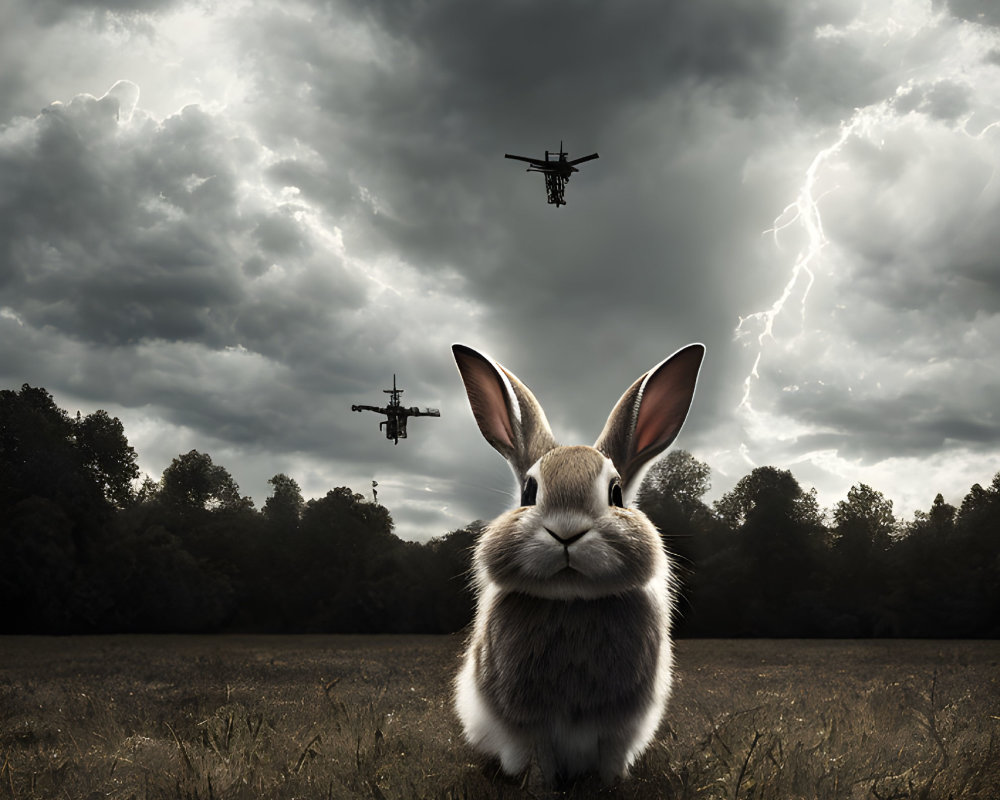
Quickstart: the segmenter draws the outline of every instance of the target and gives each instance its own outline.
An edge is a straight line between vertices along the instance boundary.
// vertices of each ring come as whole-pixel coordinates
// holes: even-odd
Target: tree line
[[[445,633],[459,630],[471,620],[473,599],[469,586],[470,555],[484,523],[478,521],[423,544],[397,537],[389,510],[342,486],[306,502],[295,479],[280,473],[270,479],[271,493],[259,511],[224,467],[197,450],[176,456],[157,481],[140,478],[136,455],[119,420],[102,411],[71,417],[44,389],[28,386],[0,392],[0,609],[0,633],[259,632]],[[639,504],[660,530],[679,568],[680,604],[677,627],[680,636],[996,637],[1000,624],[1000,472],[986,489],[976,484],[957,509],[938,496],[930,509],[905,522],[894,517],[891,501],[869,486],[858,484],[830,511],[820,509],[814,490],[804,490],[788,470],[757,467],[717,501],[708,505],[709,466],[678,449],[653,466],[640,489]]]

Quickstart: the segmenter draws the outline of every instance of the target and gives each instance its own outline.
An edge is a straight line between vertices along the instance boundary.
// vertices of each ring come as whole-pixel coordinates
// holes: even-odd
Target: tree
[[[711,468],[684,450],[673,450],[653,465],[647,473],[637,494],[637,504],[659,530],[666,547],[673,557],[676,577],[680,584],[678,619],[682,628],[690,628],[694,608],[701,605],[707,574],[700,569],[724,546],[718,534],[720,528],[702,497],[709,491]]]
[[[930,512],[914,511],[914,521],[909,526],[908,535],[937,537],[950,536],[954,530],[956,519],[956,508],[952,505],[945,502],[942,494],[938,493],[935,497]],[[971,516],[972,510],[979,498],[983,497],[980,484],[975,484],[963,504],[963,509]],[[970,501],[975,495],[976,499]]]
[[[132,484],[138,477],[137,455],[126,439],[123,425],[118,418],[109,416],[105,410],[99,410],[82,418],[78,416],[74,426],[76,442],[81,453],[83,465],[108,501],[119,508],[125,507],[136,498]]]
[[[0,391],[0,505],[10,505],[29,497],[42,497],[53,500],[73,518],[80,516],[75,511],[91,510],[99,497],[92,478],[83,468],[81,454],[75,444],[73,423],[65,411],[59,408],[46,390],[24,384],[19,392]]]
[[[895,627],[897,616],[887,607],[890,572],[887,556],[897,525],[892,509],[892,501],[866,484],[858,484],[850,488],[846,500],[838,502],[833,512],[833,553],[826,590],[831,609],[829,631],[840,636],[871,636]]]
[[[1000,530],[1000,471],[994,477],[989,487],[984,489],[979,483],[973,485],[963,501],[957,513],[955,521],[960,528],[967,530],[978,529],[984,531],[988,529],[995,531]]]
[[[890,546],[897,524],[893,511],[893,503],[881,493],[862,483],[851,487],[845,501],[839,501],[833,512],[834,527],[833,532],[835,549],[853,559],[864,559],[878,552],[885,552]]]
[[[655,463],[647,473],[638,491],[637,504],[658,526],[665,533],[670,533],[677,529],[686,529],[695,516],[708,510],[702,499],[711,487],[710,476],[711,470],[708,465],[694,458],[688,451],[674,450]]]
[[[4,553],[5,574],[0,580],[0,607],[26,609],[18,616],[25,632],[69,632],[81,626],[81,612],[76,592],[105,549],[114,521],[114,503],[124,507],[131,495],[131,480],[137,475],[134,450],[128,445],[121,422],[101,411],[73,421],[46,390],[24,384],[19,391],[0,391],[0,553]]]
[[[266,500],[263,509],[263,513],[268,522],[280,530],[289,531],[297,527],[305,504],[298,483],[293,479],[282,473],[278,473],[267,481],[273,488],[272,495]]]
[[[904,634],[910,636],[952,636],[957,634],[959,626],[969,626],[974,613],[970,613],[967,600],[975,568],[969,561],[969,554],[955,527],[956,509],[938,493],[929,512],[917,511],[903,538],[892,550],[894,594],[893,601],[904,621]]]
[[[0,617],[0,631],[7,633],[65,633],[70,631],[71,594],[78,553],[74,540],[74,525],[63,509],[50,500],[33,495],[5,510],[0,530],[0,546],[4,565],[0,573],[0,607],[8,611]]]
[[[162,475],[160,497],[164,502],[180,510],[197,511],[222,509],[229,510],[252,507],[252,500],[240,496],[239,487],[225,468],[214,464],[209,455],[194,450],[174,458]]]
[[[420,593],[429,599],[433,606],[433,618],[436,624],[434,629],[427,632],[448,633],[458,631],[472,620],[474,608],[474,594],[471,581],[472,556],[477,542],[486,526],[485,522],[478,520],[463,528],[452,532],[440,538],[429,541],[422,547],[431,557],[431,573],[423,578],[424,590]]]
[[[944,589],[951,601],[949,635],[971,635],[994,637],[1000,635],[1000,472],[997,472],[988,488],[974,485],[957,511],[951,505],[941,509],[936,502],[928,516],[928,523],[946,531],[938,536],[943,552],[938,564],[947,566],[950,577]]]
[[[401,542],[392,532],[393,523],[388,511],[382,506],[367,502],[363,496],[346,487],[337,487],[321,498],[307,501],[293,547],[294,556],[291,565],[296,581],[284,601],[290,605],[287,615],[301,629],[346,632],[374,632],[387,629],[394,596],[399,591],[393,563]]]
[[[136,455],[119,420],[102,411],[72,419],[45,390],[27,385],[0,393],[0,606],[19,610],[0,619],[0,633],[228,631],[446,632],[464,626],[472,615],[471,556],[483,526],[479,522],[422,545],[397,539],[389,511],[343,486],[305,503],[297,481],[280,472],[269,480],[273,492],[258,515],[228,471],[197,450],[175,457],[157,483],[148,478],[136,489]],[[638,493],[642,508],[661,531],[682,581],[678,623],[687,635],[811,635],[1000,636],[1000,472],[989,485],[974,485],[957,510],[940,495],[901,530],[890,501],[870,486],[857,483],[831,511],[828,530],[813,490],[804,491],[789,471],[757,467],[710,508],[702,499],[709,488],[710,469],[684,451],[673,451],[650,470]]]
[[[751,473],[740,480],[733,489],[716,502],[715,509],[721,518],[734,529],[750,525],[755,528],[771,529],[777,533],[788,529],[783,522],[793,522],[803,528],[814,528],[822,525],[822,518],[814,490],[804,492],[790,471],[766,466],[755,468]]]
[[[726,604],[739,623],[736,628],[745,635],[808,635],[814,632],[815,618],[823,595],[817,581],[822,571],[825,529],[814,490],[804,491],[789,471],[759,466],[738,482],[735,487],[714,504],[720,519],[732,530],[736,543],[724,570],[726,585],[716,587],[731,600]]]
[[[92,471],[88,468],[86,452],[75,436],[75,425],[66,412],[59,408],[46,390],[23,384],[19,392],[0,390],[0,553],[33,552],[38,555],[19,562],[9,559],[11,564],[30,571],[17,580],[33,581],[58,569],[60,575],[67,562],[77,566],[88,561],[93,544],[111,521],[113,511]],[[67,535],[72,545],[68,547],[14,540],[46,536],[59,530],[59,542]],[[42,564],[49,556],[54,560],[51,564]],[[14,519],[26,520],[15,527]]]

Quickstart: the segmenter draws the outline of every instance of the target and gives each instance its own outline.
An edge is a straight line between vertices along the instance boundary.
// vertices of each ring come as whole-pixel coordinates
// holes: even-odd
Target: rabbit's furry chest
[[[537,598],[514,592],[498,595],[489,610],[490,621],[476,649],[477,681],[488,703],[516,724],[528,725],[556,718],[572,723],[620,718],[647,706],[653,694],[661,647],[669,647],[668,631],[663,628],[663,617],[644,588],[618,595],[594,599],[557,600]]]

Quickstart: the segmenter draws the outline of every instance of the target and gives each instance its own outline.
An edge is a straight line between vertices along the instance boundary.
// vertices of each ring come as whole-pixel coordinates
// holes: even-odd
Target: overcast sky
[[[0,389],[43,385],[71,414],[103,408],[122,419],[143,471],[157,479],[172,458],[193,448],[211,454],[262,507],[274,473],[287,472],[311,498],[342,484],[369,495],[373,478],[402,538],[424,539],[500,513],[510,502],[511,472],[478,433],[449,350],[456,340],[490,352],[534,390],[563,444],[592,443],[618,396],[644,371],[687,342],[704,341],[708,353],[689,421],[676,443],[713,467],[713,498],[759,464],[789,469],[830,508],[858,481],[884,492],[905,519],[940,492],[956,505],[974,482],[987,483],[1000,468],[1000,15],[994,2],[730,0],[524,3],[200,0],[8,0],[0,35]],[[501,156],[506,152],[538,156],[562,142],[572,157],[601,153],[567,184],[565,207],[546,206],[542,177]],[[398,447],[381,436],[376,415],[351,413],[351,404],[383,402],[395,372],[406,404],[439,407],[441,419],[415,419]]]

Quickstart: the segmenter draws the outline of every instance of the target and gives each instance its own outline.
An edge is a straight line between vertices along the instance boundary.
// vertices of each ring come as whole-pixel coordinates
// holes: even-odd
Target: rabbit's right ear
[[[595,447],[609,457],[618,469],[627,497],[632,489],[637,488],[646,465],[674,441],[684,422],[691,404],[705,349],[703,344],[691,344],[677,351],[640,378],[627,390],[613,410]]]
[[[452,349],[477,423],[485,439],[508,461],[520,482],[524,481],[527,470],[543,455],[557,446],[543,410],[528,388],[512,374],[491,358],[465,345],[454,344]]]

